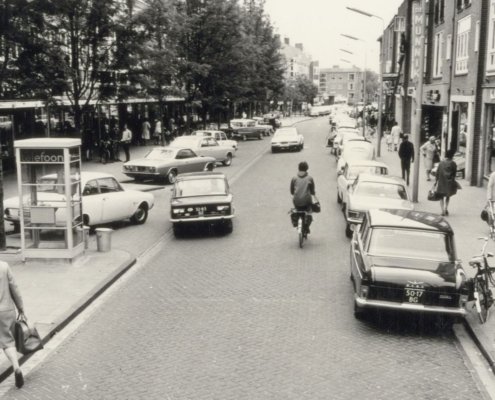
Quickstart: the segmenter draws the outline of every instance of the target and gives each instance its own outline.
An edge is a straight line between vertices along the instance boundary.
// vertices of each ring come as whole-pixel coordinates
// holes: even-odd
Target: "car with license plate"
[[[358,136],[344,141],[342,147],[341,154],[338,160],[337,167],[337,171],[341,171],[344,166],[348,161],[355,160],[371,160],[375,159],[375,150],[373,144],[368,140],[361,136]]]
[[[389,171],[388,167],[385,163],[373,160],[353,160],[346,163],[342,169],[343,170],[338,171],[337,184],[337,203],[342,204],[344,209],[347,202],[348,190],[352,185],[360,173],[364,173],[380,175],[388,175]]]
[[[82,223],[91,227],[128,219],[135,224],[142,224],[146,222],[149,210],[154,207],[154,197],[152,193],[124,189],[114,176],[107,173],[82,171],[80,177],[74,176],[72,182],[76,184],[79,178],[82,190]],[[59,206],[65,203],[64,185],[57,174],[49,174],[41,177],[36,183],[36,196],[34,197],[28,194],[23,196],[23,205],[47,207],[52,206],[56,208],[55,219],[57,225],[62,225],[66,223],[66,215],[65,208]],[[14,231],[19,231],[20,218],[19,211],[20,197],[12,197],[4,200],[4,219],[14,224]],[[73,198],[77,199],[80,195],[73,192]],[[76,214],[75,219],[81,216]]]
[[[178,236],[183,232],[184,228],[198,224],[205,225],[213,225],[222,229],[224,233],[231,233],[233,229],[233,220],[235,213],[233,202],[233,194],[231,193],[228,181],[225,175],[220,172],[201,172],[180,175],[175,182],[172,190],[170,214],[170,219],[173,225],[174,234]]]
[[[301,151],[304,147],[304,139],[303,135],[299,134],[296,127],[285,127],[277,130],[274,135],[271,141],[271,151],[274,153],[280,151],[286,150],[290,150]]]
[[[126,175],[138,181],[149,179],[156,180],[166,179],[170,183],[174,183],[178,175],[184,173],[205,171],[214,169],[216,161],[215,157],[205,157],[197,155],[192,149],[174,144],[175,140],[171,145],[167,146],[155,147],[143,158],[132,160],[123,164],[123,168],[122,172]]]
[[[212,137],[221,145],[222,145],[234,148],[234,152],[238,150],[238,145],[237,141],[228,139],[227,135],[224,131],[216,130],[199,130],[191,132],[191,136]]]
[[[203,136],[180,136],[175,139],[173,143],[174,146],[178,146],[190,148],[192,150],[199,156],[213,157],[216,161],[226,166],[230,166],[232,163],[232,159],[234,154],[234,150],[231,146],[217,142],[213,137]]]
[[[439,215],[425,212],[391,209],[374,209],[367,212],[361,224],[355,231],[351,242],[350,257],[350,271],[354,292],[354,315],[360,319],[370,310],[388,310],[458,317],[463,317],[466,313],[465,306],[468,300],[468,292],[466,275],[456,255],[453,230],[447,221]]]
[[[383,208],[413,210],[414,207],[407,190],[405,181],[401,178],[393,176],[378,175],[374,174],[360,173],[355,181],[348,189],[347,202],[343,208],[346,220],[346,227],[345,232],[347,237],[351,237],[354,226],[361,223],[367,210],[375,208]]]
[[[264,136],[267,136],[266,128],[258,126],[255,120],[251,119],[244,118],[242,119],[232,119],[230,122],[230,126],[232,130],[232,135],[231,133],[233,139],[239,139],[245,141],[248,139],[263,139]]]
[[[252,118],[256,123],[257,126],[263,128],[265,133],[265,136],[269,136],[274,133],[275,129],[273,126],[267,123],[265,123],[265,121],[263,117],[252,117]]]

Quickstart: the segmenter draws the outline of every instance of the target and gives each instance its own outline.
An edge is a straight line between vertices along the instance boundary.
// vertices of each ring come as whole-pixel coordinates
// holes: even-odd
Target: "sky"
[[[311,55],[312,59],[319,62],[320,68],[327,68],[337,64],[343,67],[348,67],[352,64],[362,68],[366,65],[367,69],[378,71],[379,47],[377,40],[381,35],[383,29],[381,20],[377,18],[372,18],[347,10],[346,6],[357,8],[383,18],[386,27],[397,12],[398,8],[404,0],[265,0],[265,11],[283,42],[283,37],[289,37],[291,45],[302,42],[305,52]],[[345,38],[340,34],[347,34],[361,39],[364,41],[357,41]],[[338,49],[344,49],[354,54],[348,54]],[[346,59],[350,64],[340,60]]]

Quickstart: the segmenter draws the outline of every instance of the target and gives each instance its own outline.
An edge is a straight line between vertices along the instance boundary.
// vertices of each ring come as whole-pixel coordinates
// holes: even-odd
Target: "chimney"
[[[287,37],[284,38],[284,42],[286,45],[290,45],[290,39]]]
[[[296,42],[295,47],[301,50],[302,52],[303,50],[303,44],[301,43],[297,43]]]

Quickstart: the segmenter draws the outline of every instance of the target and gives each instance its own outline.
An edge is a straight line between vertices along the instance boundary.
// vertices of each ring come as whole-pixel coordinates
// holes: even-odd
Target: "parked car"
[[[360,319],[369,309],[404,311],[427,314],[446,315],[461,317],[466,315],[465,307],[468,297],[466,274],[457,258],[454,242],[454,234],[447,220],[438,215],[424,212],[392,209],[368,210],[360,227],[355,231],[351,246],[350,270],[354,291],[354,315]]]
[[[275,130],[280,127],[282,126],[282,124],[280,120],[281,116],[279,113],[269,113],[271,114],[267,114],[263,115],[264,122],[269,125],[272,126],[273,130]]]
[[[226,166],[230,166],[232,163],[232,159],[235,151],[231,146],[219,143],[212,137],[190,136],[182,136],[175,139],[173,143],[174,146],[178,146],[190,148],[192,150],[199,156],[207,156],[215,158],[216,161],[221,163]]]
[[[238,145],[237,141],[228,139],[227,135],[224,131],[212,130],[198,130],[192,132],[191,135],[194,136],[209,137],[213,137],[219,144],[232,147],[235,151],[237,151]]]
[[[337,131],[337,135],[334,139],[333,143],[334,147],[334,153],[336,157],[337,161],[341,155],[343,147],[346,141],[352,139],[359,139],[363,137],[354,129],[348,129],[350,130],[344,129],[346,130],[339,130]]]
[[[226,233],[231,233],[233,229],[233,219],[235,215],[233,204],[233,196],[230,190],[226,176],[222,173],[218,172],[201,172],[180,175],[177,179],[172,190],[170,216],[173,227],[173,231],[176,236],[181,234],[184,227],[196,224],[206,224],[219,226]]]
[[[256,121],[256,126],[263,128],[265,131],[265,136],[269,136],[274,133],[275,129],[271,124],[265,123],[265,121],[263,117],[252,117],[253,120]]]
[[[98,172],[81,172],[80,178],[82,191],[82,221],[84,225],[93,226],[129,219],[136,224],[143,224],[147,219],[149,210],[153,208],[154,202],[154,197],[151,193],[132,190],[125,190],[112,174]],[[37,202],[33,205],[51,206],[56,207],[55,218],[57,225],[62,225],[66,223],[66,213],[64,208],[60,206],[65,200],[64,188],[58,180],[57,174],[49,174],[40,178],[37,183]],[[13,222],[15,232],[19,230],[20,219],[19,210],[19,197],[11,197],[4,201],[5,220]],[[25,195],[23,201],[23,205],[28,205],[32,200],[31,196]],[[74,200],[78,197],[79,193],[73,193]],[[75,219],[81,215],[74,215]]]
[[[380,175],[388,175],[389,172],[388,167],[385,163],[372,160],[353,160],[346,163],[342,170],[338,171],[337,186],[337,203],[343,203],[343,207],[344,209],[347,202],[348,190],[352,185],[360,173],[364,173]]]
[[[148,179],[152,179],[157,180],[166,178],[169,183],[175,183],[178,174],[192,172],[197,172],[207,170],[213,170],[216,162],[216,158],[198,156],[194,151],[187,147],[177,146],[174,142],[170,145],[165,147],[154,147],[144,158],[132,160],[123,164],[123,173],[128,176],[133,178],[138,181]]]
[[[368,140],[361,136],[360,137],[352,138],[344,141],[342,146],[341,155],[338,160],[337,167],[337,171],[341,171],[347,162],[353,160],[371,160],[375,159],[375,152],[374,145]]]
[[[274,153],[278,151],[287,150],[292,150],[301,151],[304,147],[304,137],[300,134],[298,132],[296,127],[284,127],[286,128],[281,128],[276,131],[271,141],[271,151]]]
[[[240,139],[244,141],[251,138],[261,139],[268,134],[266,134],[266,128],[257,126],[256,121],[251,119],[234,119],[230,121],[230,126],[232,129],[232,138],[236,139]]]
[[[383,208],[413,210],[413,206],[407,190],[405,181],[401,178],[393,176],[383,176],[371,174],[360,173],[354,183],[349,187],[347,199],[344,209],[346,221],[346,227],[345,232],[347,237],[352,237],[352,230],[354,226],[361,223],[366,212],[373,208]]]

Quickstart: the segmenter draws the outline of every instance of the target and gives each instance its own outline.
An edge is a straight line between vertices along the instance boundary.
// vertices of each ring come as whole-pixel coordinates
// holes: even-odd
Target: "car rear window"
[[[175,192],[175,197],[190,197],[194,196],[217,195],[221,195],[226,194],[227,190],[224,178],[214,178],[212,179],[208,179],[186,180],[177,182]]]
[[[454,252],[450,248],[450,242],[445,234],[438,232],[432,232],[408,229],[373,228],[368,250],[369,255],[408,258],[414,258],[443,261],[444,262],[453,261],[451,255]]]
[[[403,185],[385,183],[371,182],[359,182],[354,192],[356,194],[362,196],[383,197],[391,199],[408,200],[406,189]]]
[[[387,175],[387,168],[383,167],[373,166],[354,166],[349,169],[348,175],[347,179],[356,179],[357,175],[360,173],[368,173],[378,175]]]
[[[173,158],[174,154],[174,151],[170,149],[154,149],[148,153],[145,157],[145,158],[150,159],[154,159],[163,160]]]

